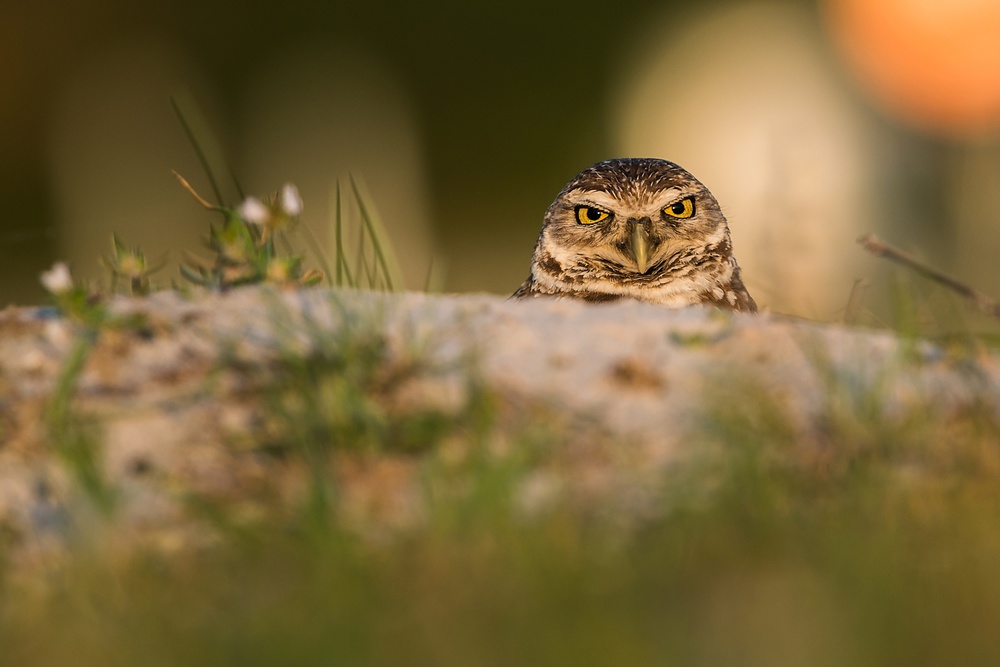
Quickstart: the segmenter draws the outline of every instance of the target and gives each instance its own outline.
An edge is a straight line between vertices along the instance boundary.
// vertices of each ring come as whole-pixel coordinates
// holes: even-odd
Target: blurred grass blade
[[[854,283],[846,306],[843,318],[844,323],[850,325],[856,324],[862,309],[864,299],[870,284],[866,279],[857,279]]]
[[[430,293],[435,277],[435,272],[434,257],[432,256],[430,260],[424,282],[423,291],[426,293]]]
[[[364,276],[364,286],[370,289],[375,289],[373,266],[369,261],[365,253],[366,226],[362,226],[359,231],[358,246],[356,254],[357,265],[355,266],[359,284],[362,280],[362,276]]]
[[[440,293],[444,291],[444,285],[447,268],[441,257],[431,256],[424,282],[424,293]]]
[[[403,287],[402,273],[390,239],[377,215],[364,186],[353,175],[349,175],[350,195],[345,198],[341,180],[337,179],[331,198],[333,222],[335,265],[331,280],[336,286],[376,290],[394,291]],[[347,246],[352,246],[352,255],[348,256]]]
[[[335,187],[333,207],[334,217],[335,247],[335,254],[336,268],[335,283],[338,287],[342,285],[344,270],[342,231],[341,192],[340,182],[338,178]]]
[[[56,384],[47,409],[46,418],[49,439],[55,450],[67,466],[86,495],[105,516],[109,516],[115,508],[115,492],[105,478],[102,463],[100,437],[95,433],[96,424],[73,411],[72,402],[78,382],[98,336],[98,328],[87,327],[77,338],[66,358],[56,380]]]
[[[345,286],[352,288],[357,287],[344,250],[343,229],[344,221],[341,180],[337,179],[335,187],[334,219],[336,265],[336,276],[335,283],[339,288]]]
[[[402,274],[398,260],[393,250],[389,237],[374,208],[369,204],[370,200],[366,190],[353,175],[349,175],[353,193],[357,202],[364,226],[371,238],[378,270],[380,270],[388,290],[392,291],[403,286]]]
[[[189,91],[183,90],[172,95],[170,99],[173,109],[209,180],[218,205],[227,208],[232,208],[238,203],[225,196],[218,175],[228,173],[240,201],[245,198],[241,188],[226,160],[221,146],[200,108]]]

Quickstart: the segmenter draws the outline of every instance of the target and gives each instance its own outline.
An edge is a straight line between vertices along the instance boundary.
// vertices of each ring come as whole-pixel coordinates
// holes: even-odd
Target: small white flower
[[[295,184],[288,183],[283,186],[281,191],[280,200],[281,208],[287,216],[294,218],[300,215],[303,209],[303,203]]]
[[[272,214],[269,208],[262,203],[259,199],[251,196],[246,199],[238,208],[238,214],[248,223],[260,226],[266,226],[271,219]]]
[[[73,287],[73,280],[68,266],[62,262],[56,262],[50,270],[42,272],[40,278],[42,285],[52,294],[61,294],[70,291]]]

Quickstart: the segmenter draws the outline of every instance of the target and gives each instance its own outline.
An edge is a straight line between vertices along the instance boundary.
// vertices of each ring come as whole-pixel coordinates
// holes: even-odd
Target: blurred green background
[[[307,223],[323,237],[329,229],[331,186],[348,171],[363,177],[400,250],[409,287],[421,289],[431,262],[449,291],[512,292],[524,278],[543,212],[560,188],[581,168],[610,156],[637,155],[669,158],[688,168],[715,192],[730,220],[735,246],[750,288],[763,306],[812,317],[837,318],[855,278],[873,275],[877,267],[853,242],[859,232],[874,231],[992,293],[1000,293],[994,262],[1000,243],[1000,144],[995,139],[1000,110],[1000,16],[992,3],[834,0],[790,2],[564,1],[323,3],[294,1],[272,6],[250,6],[226,0],[178,1],[156,7],[111,0],[66,1],[8,8],[0,51],[0,249],[0,304],[41,301],[37,275],[55,259],[69,259],[78,275],[100,277],[99,255],[108,252],[112,230],[154,257],[168,255],[161,281],[175,277],[181,250],[197,250],[210,221],[169,174],[175,168],[206,196],[211,190],[168,103],[172,94],[190,94],[203,108],[246,191],[265,195],[291,180],[303,191]]]

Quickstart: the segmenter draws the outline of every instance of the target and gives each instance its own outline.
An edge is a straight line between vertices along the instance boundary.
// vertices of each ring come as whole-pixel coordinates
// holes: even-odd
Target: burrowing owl
[[[555,296],[594,301],[609,301],[630,298],[670,307],[707,304],[731,311],[757,312],[757,306],[742,282],[739,267],[733,254],[727,221],[710,191],[687,171],[668,160],[635,158],[609,160],[593,165],[573,178],[548,208],[533,255],[529,277],[512,297]]]

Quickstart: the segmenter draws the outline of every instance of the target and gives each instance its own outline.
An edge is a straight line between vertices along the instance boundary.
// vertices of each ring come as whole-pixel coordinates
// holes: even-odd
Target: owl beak
[[[649,243],[646,230],[645,225],[640,223],[633,226],[632,239],[632,247],[633,255],[637,265],[638,270],[640,274],[645,274],[648,268],[649,250]]]

